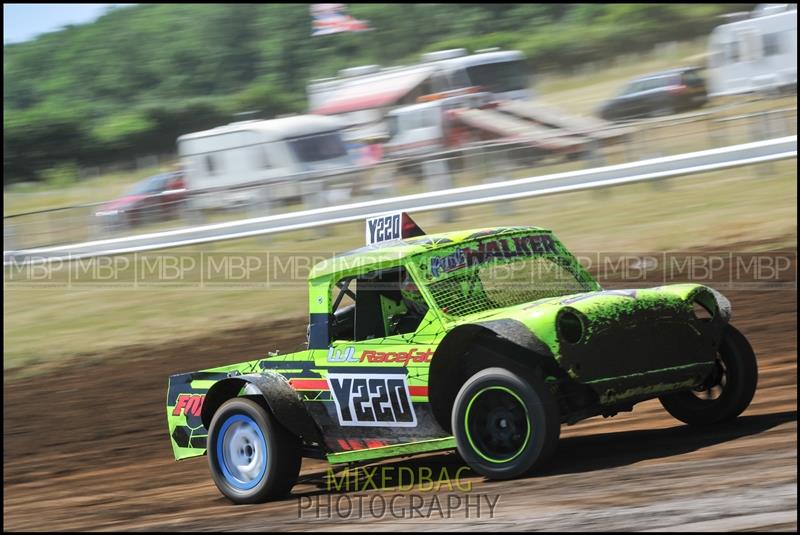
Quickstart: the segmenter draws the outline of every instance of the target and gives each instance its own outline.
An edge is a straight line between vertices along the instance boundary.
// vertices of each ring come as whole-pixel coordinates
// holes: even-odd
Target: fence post
[[[262,186],[257,188],[259,190],[254,192],[248,205],[248,216],[255,218],[270,215],[270,210],[271,206],[268,191],[266,186]]]
[[[88,221],[87,226],[87,237],[91,240],[97,239],[105,236],[105,230],[104,226],[103,217],[99,217],[95,215],[93,210],[90,209],[89,213],[87,217]]]
[[[464,173],[470,182],[471,183],[476,184],[481,183],[482,178],[484,178],[485,164],[485,157],[483,153],[484,147],[481,145],[474,145],[465,149],[464,164]]]
[[[180,212],[181,210],[181,219],[187,223],[187,226],[198,226],[204,224],[204,218],[202,204],[197,201],[200,195],[205,195],[201,193],[202,194],[190,195],[182,202]]]
[[[784,119],[783,123],[784,131],[787,135],[791,135],[793,125],[796,127],[797,118],[796,109],[795,107],[795,119],[793,122],[790,118],[790,112],[784,113]]]
[[[632,131],[625,134],[623,140],[623,147],[624,163],[633,162],[636,158],[635,136],[633,131]]]
[[[516,168],[515,164],[514,151],[518,150],[513,147],[502,150],[502,156],[498,168],[500,171],[500,176],[497,177],[497,181],[506,181],[512,179],[513,172]],[[513,215],[515,212],[515,206],[513,201],[509,200],[503,203],[495,203],[495,211],[498,216],[507,215]]]
[[[649,157],[649,153],[650,129],[646,127],[639,129],[637,140],[637,161],[647,160]]]
[[[398,175],[394,168],[396,164],[380,163],[363,171],[364,175],[371,174],[369,193],[369,198],[381,198],[393,196],[394,192],[394,176]]]
[[[706,133],[709,144],[711,148],[717,148],[721,145],[718,144],[718,136],[716,119],[710,117],[706,124]]]
[[[782,137],[787,135],[786,124],[779,115],[781,112],[781,110],[774,110],[769,112],[770,116],[769,120],[770,126],[770,133],[775,137]]]
[[[303,191],[302,195],[304,208],[308,210],[319,209],[326,206],[326,201],[328,188],[324,179],[307,182],[307,187],[301,187]],[[328,226],[318,226],[315,230],[316,238],[322,238],[332,235]]]
[[[479,182],[483,184],[502,182],[509,180],[514,167],[512,163],[512,158],[508,153],[515,149],[512,148],[493,151],[489,157],[483,159],[488,163],[491,171]],[[514,215],[514,201],[508,200],[500,203],[494,203],[494,211],[497,216]]]
[[[600,151],[598,139],[594,138],[590,138],[585,142],[586,150],[584,153],[585,168],[589,169],[590,168],[599,167],[603,166],[604,162],[603,156]]]
[[[272,204],[268,185],[262,185],[264,186],[257,187],[258,191],[253,194],[251,198],[252,199],[248,207],[248,212],[251,217],[258,217],[270,215]],[[270,240],[270,235],[262,235],[261,238],[262,243],[267,244]]]
[[[438,191],[452,188],[452,178],[448,169],[447,160],[440,159],[434,160],[425,160],[422,165],[426,187],[426,191]],[[439,212],[440,221],[443,223],[449,223],[456,219],[455,209],[444,209]]]
[[[46,212],[45,216],[47,221],[47,235],[48,243],[53,244],[57,243],[54,239],[55,234],[52,216],[53,212]]]
[[[13,251],[15,250],[16,241],[15,230],[15,225],[9,222],[8,224],[4,223],[4,239],[3,248],[4,250]]]
[[[773,139],[773,132],[772,117],[775,111],[768,111],[766,112],[762,112],[760,115],[763,125],[763,131],[764,139]],[[768,174],[774,174],[775,171],[774,162],[765,162],[763,165],[763,170]]]

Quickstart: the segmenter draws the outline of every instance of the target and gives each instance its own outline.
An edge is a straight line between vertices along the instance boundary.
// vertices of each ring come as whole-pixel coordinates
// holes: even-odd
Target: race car
[[[332,464],[372,462],[379,459],[455,449],[474,472],[491,479],[513,479],[541,468],[556,451],[561,425],[630,410],[639,402],[657,397],[669,413],[686,424],[703,426],[734,419],[748,407],[757,386],[757,360],[747,339],[729,323],[731,304],[721,293],[701,284],[675,284],[637,290],[604,290],[550,230],[529,226],[490,228],[426,235],[406,213],[398,213],[367,219],[367,246],[318,263],[309,274],[309,319],[306,350],[169,377],[166,410],[175,459],[207,455],[211,474],[220,492],[235,503],[254,503],[285,496],[295,484],[303,457],[325,459]]]

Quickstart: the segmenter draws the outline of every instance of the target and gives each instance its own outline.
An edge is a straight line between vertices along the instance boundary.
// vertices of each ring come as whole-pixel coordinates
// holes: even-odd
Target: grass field
[[[413,214],[423,228],[431,232],[510,224],[530,224],[551,228],[573,252],[614,252],[637,253],[690,249],[712,245],[724,250],[732,244],[743,244],[747,251],[796,247],[796,159],[764,165],[674,179],[656,184],[638,184],[516,201],[512,204],[490,205],[458,209],[456,220],[444,224],[437,213]],[[103,287],[89,275],[80,279],[81,283],[65,284],[63,269],[46,282],[23,284],[10,279],[8,269],[4,283],[4,369],[28,367],[25,373],[32,373],[39,366],[49,366],[60,357],[82,355],[87,359],[102,358],[103,352],[117,346],[156,343],[195,334],[281,317],[298,317],[297,330],[304,330],[307,299],[301,268],[294,280],[271,285],[241,286],[224,283],[202,287],[192,283],[135,287],[125,281],[116,287]],[[266,252],[320,258],[360,246],[363,240],[363,224],[354,223],[335,226],[331,235],[322,238],[314,231],[300,231],[271,237],[213,243],[206,246],[172,250],[168,253],[249,253],[257,256]],[[258,355],[269,348],[253,348]]]

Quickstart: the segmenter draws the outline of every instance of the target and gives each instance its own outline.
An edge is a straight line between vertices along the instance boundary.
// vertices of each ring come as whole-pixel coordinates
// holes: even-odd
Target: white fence
[[[4,265],[73,260],[90,257],[161,249],[319,227],[360,220],[386,212],[403,210],[418,212],[481,204],[638,182],[655,180],[793,158],[796,158],[797,135],[629,163],[578,171],[526,178],[367,201],[192,227],[125,237],[18,251],[4,251]]]
[[[281,214],[297,210],[310,210],[336,205],[416,193],[429,192],[532,176],[575,171],[615,164],[628,163],[707,149],[796,135],[796,107],[741,114],[741,105],[731,105],[663,118],[642,120],[626,125],[613,124],[601,132],[585,133],[553,129],[551,136],[566,136],[576,143],[568,152],[543,150],[540,144],[547,141],[541,132],[536,139],[499,140],[470,144],[459,149],[418,156],[413,159],[386,159],[363,168],[354,167],[335,172],[329,171],[278,177],[262,183],[248,183],[236,187],[193,189],[178,197],[153,195],[119,209],[115,203],[98,202],[4,216],[4,250],[28,250],[123,237],[150,232],[170,230]],[[9,193],[5,199],[12,207],[18,194]],[[285,195],[297,190],[298,184],[302,186],[299,198]]]

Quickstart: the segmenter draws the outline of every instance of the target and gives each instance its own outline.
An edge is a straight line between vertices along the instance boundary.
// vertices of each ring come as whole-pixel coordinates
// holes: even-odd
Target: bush
[[[244,90],[233,95],[225,101],[223,108],[232,116],[237,113],[252,111],[256,112],[257,116],[263,118],[270,118],[289,113],[304,113],[305,100],[294,98],[288,93],[268,83],[258,81],[249,86]]]
[[[73,162],[68,162],[47,169],[39,173],[40,180],[44,181],[47,185],[56,188],[60,188],[72,185],[79,181],[80,177],[78,166]]]

